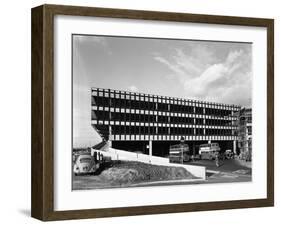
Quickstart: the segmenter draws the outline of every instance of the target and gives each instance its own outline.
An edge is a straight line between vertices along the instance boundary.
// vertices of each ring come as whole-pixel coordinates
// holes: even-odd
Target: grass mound
[[[113,161],[101,172],[101,176],[108,180],[113,184],[123,184],[143,182],[154,181],[168,180],[187,179],[191,179],[195,177],[183,167],[165,166],[154,165],[140,162],[130,161]]]

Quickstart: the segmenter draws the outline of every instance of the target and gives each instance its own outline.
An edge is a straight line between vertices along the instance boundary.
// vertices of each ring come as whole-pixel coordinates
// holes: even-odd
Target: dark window
[[[152,123],[156,122],[156,117],[157,116],[153,115],[148,116],[150,117],[150,122],[154,122]]]
[[[125,126],[125,132],[128,136],[130,133],[130,127],[129,126]]]
[[[95,113],[98,120],[109,120],[109,112],[107,111],[96,111]]]
[[[168,111],[168,104],[162,103],[158,103],[158,110],[161,111]]]
[[[130,129],[130,134],[136,134],[136,127],[135,126],[131,126]]]
[[[139,109],[139,102],[135,100],[132,100],[131,103],[131,108],[134,109]]]
[[[128,108],[131,108],[131,101],[129,100],[125,100],[126,106],[124,107]]]
[[[156,127],[149,127],[150,129],[150,133],[151,135],[156,134]]]
[[[141,110],[145,110],[146,108],[145,107],[145,103],[146,102],[142,101],[140,103],[140,108]]]
[[[108,97],[104,97],[103,99],[104,103],[104,106],[109,107],[109,98]]]
[[[125,134],[125,126],[121,126],[119,127],[120,129],[120,134]]]
[[[140,117],[140,122],[145,122],[145,115],[141,114]]]
[[[149,127],[145,127],[145,134],[149,134]]]
[[[201,107],[196,107],[195,109],[195,113],[198,114],[203,114],[203,108]]]
[[[140,128],[140,134],[143,134],[141,135],[145,134],[145,130],[143,126],[141,127]]]
[[[136,115],[135,114],[131,114],[130,116],[130,120],[133,122],[137,121],[136,120]]]
[[[126,121],[126,114],[124,113],[119,114],[121,115],[121,121]]]
[[[203,125],[203,119],[201,118],[196,118],[196,125]]]
[[[122,107],[121,104],[121,99],[115,99],[115,107],[117,108],[121,108]]]
[[[149,102],[149,110],[156,110],[156,104],[152,102]]]
[[[131,115],[132,114],[125,114],[125,121],[130,121]]]

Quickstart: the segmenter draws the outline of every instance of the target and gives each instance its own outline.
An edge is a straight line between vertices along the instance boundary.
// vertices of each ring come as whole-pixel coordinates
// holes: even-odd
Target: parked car
[[[73,170],[75,175],[84,174],[93,174],[99,167],[100,163],[96,162],[93,156],[89,155],[88,155],[82,154],[84,155],[79,155],[76,160],[74,165]]]

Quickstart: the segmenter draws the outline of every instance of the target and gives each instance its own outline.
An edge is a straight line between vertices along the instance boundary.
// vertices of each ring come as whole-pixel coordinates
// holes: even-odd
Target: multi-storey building
[[[238,138],[238,147],[240,156],[244,159],[251,160],[252,150],[252,109],[250,108],[241,108],[241,110],[236,113],[237,117],[237,128],[238,134],[237,132]]]
[[[125,150],[134,151],[139,151],[147,154],[161,156],[167,156],[169,152],[169,146],[178,143],[183,138],[194,151],[198,145],[209,142],[218,142],[222,149],[236,149],[237,133],[237,126],[235,122],[238,118],[234,113],[240,110],[240,106],[202,101],[147,94],[114,90],[110,89],[92,88],[91,93],[91,108],[92,112],[91,116],[91,120],[92,125],[104,140],[108,141],[112,147]]]

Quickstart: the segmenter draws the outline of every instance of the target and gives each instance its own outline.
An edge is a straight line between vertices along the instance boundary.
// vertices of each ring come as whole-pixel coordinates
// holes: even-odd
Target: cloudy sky
[[[98,36],[89,36],[73,35],[73,134],[74,147],[90,145],[97,143],[100,139],[90,125],[90,87],[108,88],[161,95],[191,99],[197,99],[230,104],[238,104],[244,106],[251,106],[252,60],[252,45],[248,43],[214,42],[206,41],[175,40],[159,39],[114,37]]]

